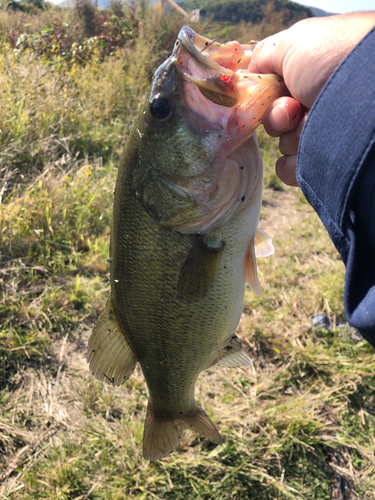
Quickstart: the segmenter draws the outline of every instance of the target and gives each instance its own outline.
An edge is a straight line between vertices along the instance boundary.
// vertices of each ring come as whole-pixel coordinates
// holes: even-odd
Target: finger
[[[297,155],[300,137],[299,136],[296,132],[296,130],[292,130],[280,136],[279,146],[280,152],[284,155]]]
[[[273,102],[267,109],[263,117],[263,124],[265,129],[268,134],[274,137],[277,137],[284,133],[296,128],[300,122],[303,116],[303,111],[301,106],[298,101],[291,97],[281,97]]]
[[[276,163],[276,173],[279,178],[286,184],[290,186],[297,187],[299,186],[297,180],[296,176],[297,160],[297,155],[292,155],[290,156],[285,156],[278,159]]]
[[[297,127],[294,129],[281,135],[280,137],[279,146],[280,152],[284,155],[297,155],[298,151],[299,144],[300,138],[308,116],[310,111],[307,111],[300,121]]]
[[[252,57],[249,67],[249,72],[258,73],[277,73],[282,76],[283,75],[282,64],[285,54],[289,47],[284,43],[282,43],[285,36],[284,32],[280,32],[265,39],[257,44],[253,50]],[[275,49],[277,45],[277,51]]]

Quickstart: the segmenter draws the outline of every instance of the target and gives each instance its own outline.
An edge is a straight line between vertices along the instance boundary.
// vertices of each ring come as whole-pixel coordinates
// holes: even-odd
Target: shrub
[[[21,175],[29,175],[40,171],[48,164],[67,154],[81,158],[88,156],[101,156],[105,161],[110,157],[118,158],[121,152],[135,116],[145,99],[154,70],[169,54],[180,26],[175,19],[155,17],[145,20],[140,31],[137,19],[113,17],[103,22],[103,38],[84,39],[80,46],[71,34],[70,26],[56,22],[44,30],[20,37],[14,50],[9,43],[3,43],[0,49],[0,99],[2,110],[0,117],[0,178],[9,178],[8,188]],[[129,21],[134,27],[134,32],[129,34]],[[116,31],[123,25],[125,35]],[[120,46],[126,36],[129,43]],[[129,38],[134,36],[138,28],[138,39]]]
[[[79,32],[68,24],[60,21],[56,21],[46,28],[35,33],[20,33],[16,40],[14,35],[9,37],[9,41],[14,49],[19,52],[29,49],[39,56],[48,61],[60,64],[62,60],[72,64],[80,63],[83,64],[94,57],[103,60],[105,56],[111,55],[131,41],[135,39],[138,34],[139,22],[134,16],[128,18],[112,15],[108,17],[104,16],[100,18],[94,32],[93,36],[89,38],[81,36]]]

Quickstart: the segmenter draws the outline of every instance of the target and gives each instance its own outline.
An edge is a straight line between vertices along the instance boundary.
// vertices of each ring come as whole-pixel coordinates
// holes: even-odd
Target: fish
[[[268,105],[285,91],[284,82],[278,74],[250,74],[248,68],[255,43],[241,44],[235,41],[221,44],[201,36],[185,25],[180,31],[171,55],[155,72],[150,93],[128,137],[119,166],[115,188],[110,243],[110,272],[111,292],[105,308],[95,326],[88,343],[88,367],[96,378],[115,386],[125,384],[139,363],[148,387],[149,397],[143,435],[143,457],[152,461],[165,457],[177,449],[185,429],[191,429],[215,443],[223,443],[222,436],[194,398],[194,387],[200,373],[210,367],[250,366],[252,362],[235,333],[243,308],[246,282],[258,296],[261,291],[255,257],[273,255],[274,248],[269,237],[258,228],[262,194],[262,160],[255,132]]]

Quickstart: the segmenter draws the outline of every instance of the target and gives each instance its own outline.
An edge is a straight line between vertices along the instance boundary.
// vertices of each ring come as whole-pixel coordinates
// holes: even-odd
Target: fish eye
[[[152,117],[156,120],[165,120],[169,116],[171,111],[171,107],[170,102],[168,98],[163,96],[158,95],[153,98],[150,104],[150,110]]]

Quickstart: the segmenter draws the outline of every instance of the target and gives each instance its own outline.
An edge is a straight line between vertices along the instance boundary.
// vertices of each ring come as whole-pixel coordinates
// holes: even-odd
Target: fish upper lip
[[[236,70],[232,70],[211,59],[203,53],[205,48],[213,43],[217,44],[218,46],[225,45],[209,39],[200,35],[195,32],[188,26],[185,26],[180,29],[177,40],[192,57],[194,59],[202,66],[208,68],[221,77],[221,76],[232,77],[236,74]],[[257,84],[262,83],[266,85],[274,85],[283,81],[282,77],[273,73],[267,74],[250,73],[247,73],[247,78]],[[173,52],[173,56],[178,55],[179,48],[176,42]],[[256,42],[249,42],[248,46],[252,51],[256,43]]]
[[[189,53],[200,63],[205,66],[211,69],[220,74],[228,76],[232,76],[234,73],[233,71],[222,66],[204,55],[202,52],[206,45],[212,43],[212,40],[209,39],[197,34],[188,26],[183,26],[178,35],[178,40]],[[197,45],[201,45],[203,49],[199,50],[197,47]],[[175,51],[177,48],[175,45]]]

